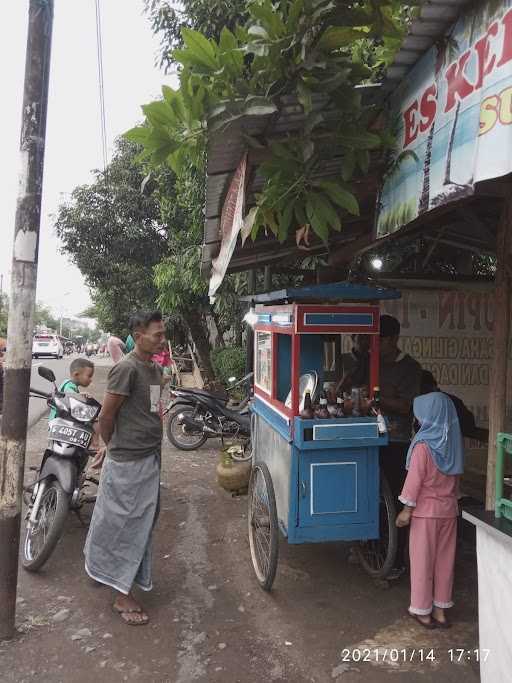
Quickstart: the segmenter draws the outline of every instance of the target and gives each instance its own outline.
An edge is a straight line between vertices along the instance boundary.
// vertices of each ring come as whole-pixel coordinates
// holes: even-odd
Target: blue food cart
[[[248,527],[251,556],[256,576],[263,589],[270,591],[277,571],[279,532],[292,544],[350,541],[356,546],[361,564],[370,575],[384,579],[393,565],[396,548],[395,507],[389,486],[379,471],[379,449],[388,443],[388,433],[379,428],[376,416],[304,419],[300,415],[307,390],[314,398],[322,390],[325,371],[326,340],[338,335],[369,334],[369,380],[370,396],[379,383],[379,300],[400,298],[399,291],[347,282],[266,293],[253,298],[252,321],[254,328],[254,400],[252,406],[253,463],[249,487]]]

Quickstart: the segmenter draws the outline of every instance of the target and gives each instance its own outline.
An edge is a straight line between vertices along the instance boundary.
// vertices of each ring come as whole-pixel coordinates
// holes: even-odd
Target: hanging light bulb
[[[379,271],[382,269],[383,265],[383,259],[377,256],[373,258],[372,258],[371,262],[370,262],[373,269]]]

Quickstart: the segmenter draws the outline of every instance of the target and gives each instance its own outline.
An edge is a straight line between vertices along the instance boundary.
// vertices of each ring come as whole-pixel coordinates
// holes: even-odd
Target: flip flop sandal
[[[133,614],[142,614],[143,612],[142,608],[129,608],[125,609],[119,608],[112,604],[112,611],[120,617],[125,624],[135,626],[139,626],[146,625],[149,621],[149,617],[145,614],[145,619],[133,621],[124,617],[124,615]]]
[[[428,630],[432,630],[436,628],[436,624],[434,619],[431,616],[431,621],[430,623],[426,623],[421,620],[418,615],[408,612],[407,613],[408,615],[424,628]]]
[[[451,628],[452,624],[447,620],[443,621],[439,621],[439,620],[432,616],[431,618],[435,625],[439,628],[443,629],[447,629]]]

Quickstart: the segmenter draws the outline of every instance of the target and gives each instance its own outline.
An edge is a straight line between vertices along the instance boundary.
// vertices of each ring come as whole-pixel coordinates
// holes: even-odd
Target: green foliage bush
[[[228,384],[228,378],[235,376],[238,380],[244,375],[245,369],[246,353],[244,349],[232,346],[216,349],[211,352],[211,360],[217,379],[221,381],[226,385]]]

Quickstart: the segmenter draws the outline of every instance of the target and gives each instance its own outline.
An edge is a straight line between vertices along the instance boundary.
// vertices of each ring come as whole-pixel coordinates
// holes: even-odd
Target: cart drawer
[[[324,419],[315,419],[311,420],[299,418],[294,419],[294,442],[300,450],[317,450],[321,448],[350,448],[350,449],[376,446],[380,447],[388,444],[388,434],[379,434],[376,418],[371,417]]]
[[[378,515],[379,479],[378,448],[355,448],[335,450],[301,452],[299,468],[299,527],[317,527],[320,539],[322,535],[322,528],[335,526],[339,527],[357,525],[377,524]],[[341,532],[340,540],[344,539]]]

